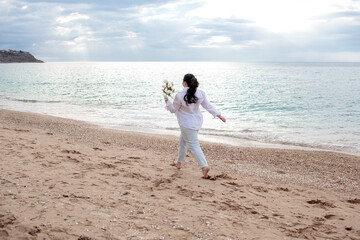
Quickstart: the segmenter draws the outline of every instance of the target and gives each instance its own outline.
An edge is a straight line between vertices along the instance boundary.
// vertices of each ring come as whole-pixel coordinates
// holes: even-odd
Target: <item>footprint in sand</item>
[[[72,162],[78,163],[81,161],[75,158],[70,157],[72,156],[67,156],[67,160],[71,161]]]
[[[177,171],[170,176],[173,180],[174,180],[178,178],[181,178],[182,174],[181,171]]]
[[[306,202],[309,204],[323,208],[327,207],[334,208],[335,208],[335,205],[331,203],[327,202],[317,199],[315,200],[310,200]]]
[[[92,238],[84,236],[81,236],[77,239],[80,240],[94,240]]]
[[[241,187],[241,185],[237,184],[239,183],[233,182],[226,182],[226,184],[237,187]]]
[[[183,186],[178,186],[176,187],[180,190],[177,191],[177,194],[187,197],[193,197],[194,194],[195,196],[196,192],[182,187]]]
[[[82,154],[78,151],[74,150],[62,150],[62,153],[73,154]]]
[[[287,188],[282,187],[277,187],[279,188],[275,188],[277,189],[275,190],[288,192],[291,191]]]
[[[11,214],[7,215],[0,214],[0,227],[3,228],[7,226],[8,225],[14,224],[15,220],[16,222],[16,218],[15,216]]]
[[[284,218],[284,215],[277,213],[273,213],[272,216],[282,218]]]
[[[360,199],[354,198],[356,199],[351,199],[347,200],[348,203],[355,204],[360,204]]]
[[[209,178],[211,180],[215,180],[213,181],[222,179],[231,180],[237,180],[237,179],[232,177],[227,174],[223,173],[216,175]]]
[[[225,201],[218,202],[221,204],[216,207],[220,210],[230,210],[235,211],[244,210],[244,207],[240,204],[233,200],[229,199],[228,199]]]
[[[45,158],[45,155],[43,153],[39,152],[36,152],[31,154],[33,155],[35,159],[41,159]]]
[[[225,182],[220,184],[224,186],[229,190],[231,190],[231,192],[242,192],[244,191],[240,188],[243,187],[239,184],[235,182]]]
[[[252,188],[259,192],[267,193],[268,191],[269,190],[262,186],[253,186]]]
[[[133,165],[130,160],[126,159],[121,159],[121,161],[117,161],[113,163],[115,164],[128,165]]]
[[[39,234],[41,231],[41,229],[39,227],[35,226],[35,227],[28,229],[27,230],[28,234],[32,235],[30,236],[35,236],[36,237],[38,232]]]
[[[128,173],[124,175],[124,177],[133,178],[140,180],[142,179],[143,180],[149,180],[151,179],[147,177],[142,175],[143,174],[137,173]]]
[[[30,132],[30,130],[24,129],[14,129],[14,131],[21,132]]]
[[[80,179],[84,177],[84,174],[83,173],[75,172],[72,174],[74,179]]]
[[[154,181],[154,185],[155,187],[159,187],[161,184],[168,183],[172,183],[173,180],[169,178],[162,178],[164,179],[159,179]]]
[[[9,235],[7,231],[5,230],[0,230],[0,239],[7,239],[5,238],[9,237]]]
[[[333,214],[328,214],[324,216],[325,219],[330,220],[343,220],[345,219],[341,217]]]
[[[97,165],[101,168],[110,168],[115,169],[116,167],[116,165],[109,163],[101,162],[101,163]]]

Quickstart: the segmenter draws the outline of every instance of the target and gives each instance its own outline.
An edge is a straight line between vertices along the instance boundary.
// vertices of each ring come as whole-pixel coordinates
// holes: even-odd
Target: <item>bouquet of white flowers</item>
[[[167,80],[162,81],[164,82],[162,91],[163,91],[164,98],[167,99],[169,97],[174,98],[170,95],[173,94],[175,92],[174,85],[172,82],[168,82]]]

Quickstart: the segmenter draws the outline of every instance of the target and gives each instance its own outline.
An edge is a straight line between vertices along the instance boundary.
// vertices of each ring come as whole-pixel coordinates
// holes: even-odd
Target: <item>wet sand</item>
[[[190,152],[181,171],[170,165],[177,155],[177,138],[173,136],[156,135],[105,129],[87,123],[37,114],[0,110],[0,239],[217,239],[360,239],[360,157],[331,152],[239,147],[216,143],[200,142],[211,168],[209,180],[201,179],[201,172]]]

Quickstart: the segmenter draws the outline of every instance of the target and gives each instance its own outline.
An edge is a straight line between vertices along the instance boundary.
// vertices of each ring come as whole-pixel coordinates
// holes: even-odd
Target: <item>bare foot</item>
[[[203,167],[202,170],[204,180],[205,178],[206,180],[209,176],[208,175],[209,170],[210,172],[210,168],[208,167]]]
[[[183,168],[182,167],[181,163],[176,161],[175,159],[173,162],[174,163],[169,164],[172,166],[175,166],[179,169]]]
[[[176,166],[179,170],[180,169],[182,168],[182,164],[180,162],[176,162]]]

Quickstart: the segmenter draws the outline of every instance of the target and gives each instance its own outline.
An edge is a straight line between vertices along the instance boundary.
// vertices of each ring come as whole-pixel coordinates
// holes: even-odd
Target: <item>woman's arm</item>
[[[211,114],[215,117],[217,117],[224,122],[226,122],[226,120],[222,115],[221,117],[221,113],[215,109],[215,107],[208,101],[205,93],[203,94],[204,98],[204,99],[201,104],[202,106],[203,107]]]
[[[179,94],[176,94],[175,98],[173,102],[170,100],[166,98],[164,99],[166,104],[166,107],[165,108],[172,113],[176,113],[180,108],[181,106],[181,102],[179,96]]]

